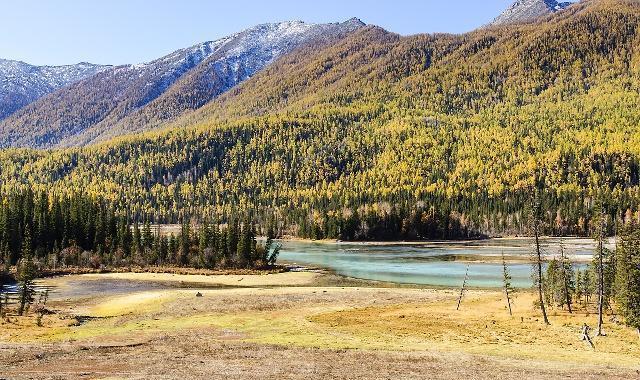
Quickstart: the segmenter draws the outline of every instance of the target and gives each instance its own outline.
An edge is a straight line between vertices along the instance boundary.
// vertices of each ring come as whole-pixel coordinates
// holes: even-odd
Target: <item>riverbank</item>
[[[637,379],[640,359],[636,332],[607,322],[608,336],[595,339],[597,355],[580,337],[582,323],[595,324],[594,315],[581,311],[571,315],[561,310],[550,310],[551,326],[544,326],[533,306],[533,296],[525,291],[516,298],[513,317],[509,316],[501,292],[472,290],[465,294],[460,311],[456,311],[458,291],[454,289],[402,288],[381,288],[374,284],[344,285],[327,273],[291,272],[264,275],[230,276],[200,276],[142,273],[98,274],[59,277],[43,280],[54,289],[48,307],[54,313],[43,317],[43,327],[37,327],[33,318],[16,319],[0,324],[0,374],[13,378],[204,378],[213,373],[231,378],[254,377],[259,379],[380,378],[416,378],[457,379],[464,377],[479,379],[513,376],[538,379],[578,377],[582,379],[610,378]]]
[[[333,239],[321,239],[317,240],[286,235],[276,239],[276,241],[327,244],[351,244],[374,245],[418,245],[433,244],[478,243],[494,241],[507,241],[511,240],[518,241],[530,241],[533,245],[533,237],[517,235],[511,236],[504,236],[488,237],[473,239],[434,240],[413,240],[405,241],[401,240],[375,241],[356,240],[352,241]],[[580,242],[593,239],[588,237],[572,236],[541,236],[540,240],[562,240],[570,244],[573,242]],[[611,237],[605,240],[608,245],[614,245],[615,241],[615,237]]]

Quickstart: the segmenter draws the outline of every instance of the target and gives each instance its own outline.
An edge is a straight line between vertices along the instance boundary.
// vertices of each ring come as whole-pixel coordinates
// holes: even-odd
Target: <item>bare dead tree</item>
[[[531,213],[532,223],[532,228],[534,236],[534,241],[535,245],[534,250],[534,273],[533,277],[538,291],[539,300],[539,304],[545,325],[550,325],[545,306],[543,290],[543,268],[544,258],[540,241],[541,230],[542,208],[540,197],[538,190],[536,189],[533,194],[533,201]]]
[[[47,312],[46,306],[47,300],[48,302],[49,290],[47,289],[42,293],[40,294],[37,305],[36,306],[36,322],[37,326],[41,327],[42,325],[42,320],[44,316]]]
[[[589,335],[590,327],[586,324],[583,325],[582,334],[582,340],[587,342],[591,347],[591,348],[595,350],[595,347],[593,342],[590,336]]]
[[[467,265],[465,276],[464,278],[459,297],[456,310],[459,310],[464,293],[466,289],[466,286],[468,279],[469,265]]]
[[[598,323],[596,336],[606,336],[603,330],[603,317],[605,298],[604,300],[605,295],[604,260],[605,251],[604,247],[604,243],[606,231],[606,217],[604,207],[601,203],[600,208],[600,214],[595,235],[597,243],[596,262],[598,281],[597,280],[598,302]]]

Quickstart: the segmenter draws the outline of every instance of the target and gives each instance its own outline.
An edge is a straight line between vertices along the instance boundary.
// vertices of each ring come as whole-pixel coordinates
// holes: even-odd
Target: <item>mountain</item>
[[[176,221],[180,210],[188,209],[211,213],[229,212],[232,207],[268,208],[279,213],[278,219],[317,224],[322,232],[332,215],[349,215],[345,209],[389,213],[393,207],[411,207],[420,204],[454,224],[491,233],[516,233],[522,226],[522,209],[534,184],[542,180],[550,191],[548,220],[557,233],[588,234],[589,198],[601,191],[615,207],[636,216],[640,202],[640,109],[640,56],[637,48],[640,37],[640,5],[632,1],[594,1],[576,5],[576,12],[560,12],[530,27],[509,26],[483,29],[463,35],[422,35],[402,37],[371,25],[320,49],[309,45],[292,52],[217,99],[178,120],[172,129],[109,141],[94,147],[43,152],[9,150],[0,155],[2,183],[9,189],[29,184],[64,194],[75,190],[108,197],[133,214]]]
[[[526,211],[533,189],[543,187],[544,222],[550,235],[589,235],[595,198],[604,200],[612,218],[640,220],[640,31],[640,2],[633,0],[585,1],[527,26],[509,25],[498,28],[483,28],[463,35],[435,34],[402,37],[371,25],[323,47],[301,46],[207,104],[178,118],[166,129],[118,138],[88,147],[47,151],[15,149],[0,151],[0,193],[27,188],[48,190],[56,196],[75,193],[106,197],[129,215],[165,222],[177,222],[185,212],[197,212],[211,219],[253,209],[257,220],[269,220],[297,227],[303,236],[339,237],[360,217],[373,237],[379,220],[394,228],[408,227],[396,215],[408,215],[443,232],[440,238],[465,235],[464,231],[477,231],[489,235],[526,232]]]
[[[40,98],[61,88],[73,83],[94,75],[101,71],[105,70],[110,66],[97,65],[86,63],[80,63],[75,65],[59,66],[35,66],[23,62],[0,59],[0,119],[6,118],[16,111]]]
[[[490,25],[494,26],[503,25],[528,23],[562,10],[573,4],[572,2],[559,2],[555,0],[516,0],[509,8],[495,19]]]
[[[122,134],[147,130],[188,110],[195,109],[253,75],[283,55],[305,44],[312,44],[317,46],[345,35],[363,26],[361,21],[353,19],[343,23],[329,24],[309,24],[297,21],[261,25],[231,36],[180,50],[149,63],[115,67],[72,85],[39,100],[0,123],[0,146],[24,146],[42,148],[86,144]]]

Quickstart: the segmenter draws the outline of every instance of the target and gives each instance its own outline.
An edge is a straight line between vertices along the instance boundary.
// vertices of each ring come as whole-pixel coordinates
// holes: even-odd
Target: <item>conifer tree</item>
[[[543,287],[545,299],[546,303],[551,307],[558,305],[559,301],[565,298],[558,294],[560,289],[558,285],[559,285],[560,281],[559,274],[560,270],[560,266],[557,259],[554,258],[547,263],[546,275],[544,276]]]
[[[512,309],[512,303],[513,295],[515,294],[515,290],[512,286],[512,278],[508,269],[505,257],[503,251],[502,256],[502,264],[503,286],[506,300],[510,316],[514,315],[513,314]]]
[[[133,251],[136,255],[140,255],[142,252],[142,237],[140,227],[138,222],[136,221],[133,225]]]
[[[34,292],[34,285],[33,281],[36,277],[36,267],[33,258],[32,245],[30,233],[27,229],[23,240],[22,257],[18,266],[18,274],[17,278],[19,282],[19,305],[18,314],[22,315],[28,312],[29,305],[33,302]]]
[[[564,244],[561,244],[560,247],[560,261],[559,259],[562,293],[564,299],[564,303],[567,306],[569,313],[573,313],[572,305],[573,301],[573,295],[575,291],[575,275],[572,264],[565,252]]]
[[[199,265],[203,267],[209,267],[208,259],[205,257],[208,250],[210,246],[210,239],[211,233],[209,229],[210,228],[209,224],[206,222],[200,225],[198,236],[198,245]]]
[[[143,225],[142,234],[142,244],[145,250],[146,249],[151,249],[153,245],[154,241],[154,237],[151,229],[151,225],[148,219],[146,219]]]
[[[616,290],[616,300],[621,314],[624,318],[627,325],[637,329],[640,335],[640,228],[636,223],[627,225],[623,228],[619,238],[619,243],[616,250],[616,277],[615,282]]]
[[[239,228],[237,220],[233,220],[228,223],[226,237],[227,249],[226,253],[230,260],[234,261],[237,259],[230,257],[233,255],[237,255],[239,240],[238,238],[239,234]]]
[[[179,238],[179,243],[180,245],[178,255],[178,263],[181,267],[188,263],[191,245],[191,227],[189,222],[185,217],[181,226],[181,232]]]
[[[583,279],[583,271],[577,269],[576,274],[576,287],[575,294],[576,302],[580,305],[584,305],[586,304],[583,299],[584,294],[583,291],[582,283]]]
[[[597,244],[596,251],[594,255],[594,264],[597,276],[596,278],[598,302],[598,315],[597,336],[602,336],[606,335],[603,330],[603,318],[605,303],[605,286],[605,258],[606,250],[604,244],[606,236],[606,218],[604,206],[601,199],[597,211],[598,216],[595,222],[594,238]]]
[[[5,315],[5,311],[3,303],[4,293],[5,293],[4,284],[2,280],[0,280],[0,319],[4,319]]]

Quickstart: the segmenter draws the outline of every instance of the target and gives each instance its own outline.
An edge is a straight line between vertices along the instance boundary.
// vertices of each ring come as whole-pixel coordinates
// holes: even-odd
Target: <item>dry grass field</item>
[[[60,277],[44,281],[56,289],[48,306],[55,313],[44,317],[43,327],[36,327],[34,318],[11,317],[0,324],[0,378],[146,378],[362,379],[491,379],[517,376],[528,379],[597,378],[640,379],[640,339],[634,331],[612,323],[607,324],[607,337],[595,338],[595,351],[579,338],[583,322],[595,326],[594,316],[581,311],[572,315],[560,310],[550,310],[552,326],[544,326],[532,306],[532,295],[523,292],[517,297],[513,318],[508,315],[501,292],[474,290],[466,294],[460,311],[456,311],[457,291],[369,286],[347,286],[329,275],[313,273],[282,273],[269,275],[205,276],[150,274],[104,274]],[[123,283],[133,288],[113,291],[115,283]]]

